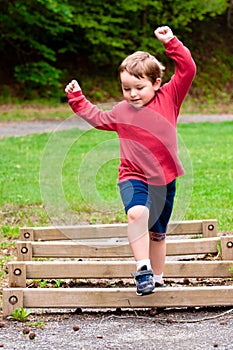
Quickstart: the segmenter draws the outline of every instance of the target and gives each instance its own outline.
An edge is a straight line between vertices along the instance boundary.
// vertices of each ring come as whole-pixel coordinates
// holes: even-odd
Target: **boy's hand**
[[[154,32],[155,35],[160,42],[165,43],[169,42],[174,36],[172,30],[167,26],[161,26],[163,27],[158,27]]]
[[[65,91],[66,93],[70,93],[78,91],[82,90],[81,89],[77,81],[75,80],[73,80],[66,86]]]

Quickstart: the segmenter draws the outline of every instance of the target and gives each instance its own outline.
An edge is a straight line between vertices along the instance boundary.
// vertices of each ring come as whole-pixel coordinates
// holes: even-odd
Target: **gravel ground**
[[[49,310],[40,310],[29,316],[28,322],[24,323],[11,320],[0,320],[0,347],[9,350],[31,349],[36,350],[43,350],[54,349],[61,350],[66,349],[98,350],[107,349],[142,350],[160,349],[189,350],[210,349],[233,350],[233,309],[221,308],[214,308],[202,309],[194,308],[192,309],[168,309],[152,312],[148,310],[110,310],[102,311],[85,310],[81,313],[76,313],[72,310],[64,310],[53,313]],[[71,117],[64,121],[4,122],[0,124],[0,137],[21,136],[36,133],[50,132],[78,127],[85,130],[89,128],[88,124],[76,117]],[[193,122],[208,122],[233,121],[233,115],[184,115],[178,121],[182,123]],[[28,334],[24,334],[27,330]]]
[[[8,350],[33,349],[47,350],[50,349],[77,349],[88,350],[116,349],[150,350],[155,349],[172,350],[198,350],[203,349],[208,350],[216,348],[223,350],[233,350],[233,344],[232,334],[233,324],[233,309],[203,309],[183,310],[179,309],[175,310],[164,310],[154,315],[148,311],[127,311],[116,312],[116,310],[102,311],[84,311],[80,315],[73,312],[50,314],[43,313],[35,315],[31,318],[31,322],[44,322],[43,326],[37,327],[14,321],[6,321],[2,328],[0,328],[0,342],[3,348]],[[30,334],[23,334],[27,331]]]

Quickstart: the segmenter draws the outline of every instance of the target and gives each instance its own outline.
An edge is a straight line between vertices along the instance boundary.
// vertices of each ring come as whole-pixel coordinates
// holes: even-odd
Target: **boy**
[[[196,72],[196,67],[189,51],[173,34],[169,27],[165,26],[155,29],[155,36],[164,45],[167,55],[175,61],[175,73],[169,82],[161,86],[161,82],[163,67],[155,57],[146,52],[136,52],[125,59],[120,66],[119,71],[124,100],[116,105],[111,111],[102,111],[92,104],[85,98],[77,81],[73,80],[67,85],[65,91],[68,97],[69,103],[74,112],[98,129],[117,132],[120,142],[120,161],[118,182],[122,199],[128,219],[128,238],[136,263],[137,272],[132,274],[136,279],[137,295],[145,295],[153,292],[156,287],[164,287],[163,275],[166,253],[166,228],[172,212],[175,193],[175,186],[176,178],[184,173],[182,166],[178,158],[176,127],[180,107],[190,87]]]

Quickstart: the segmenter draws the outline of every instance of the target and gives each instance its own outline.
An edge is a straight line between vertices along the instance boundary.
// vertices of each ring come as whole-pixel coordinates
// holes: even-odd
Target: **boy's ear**
[[[153,85],[155,91],[156,91],[160,88],[162,80],[160,79],[162,78],[157,78],[154,84]]]

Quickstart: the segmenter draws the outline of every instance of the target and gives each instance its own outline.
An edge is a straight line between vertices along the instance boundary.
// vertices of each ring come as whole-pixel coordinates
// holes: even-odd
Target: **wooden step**
[[[156,289],[154,293],[147,296],[137,296],[135,292],[135,288],[69,288],[64,289],[60,288],[35,288],[9,288],[3,289],[3,313],[4,317],[11,314],[15,309],[20,307],[29,308],[115,308],[136,308],[166,307],[223,306],[233,306],[233,286],[209,287],[205,287],[174,287],[160,288]]]
[[[127,224],[100,224],[98,225],[77,225],[73,226],[43,227],[24,227],[20,229],[20,240],[31,241],[69,240],[90,239],[121,237],[127,237]],[[184,235],[201,235],[205,238],[217,236],[217,220],[213,219],[207,220],[198,220],[176,221],[169,222],[167,236]]]
[[[9,287],[26,287],[26,279],[96,279],[100,278],[107,279],[132,278],[131,273],[135,271],[135,263],[132,261],[64,261],[49,261],[38,262],[32,261],[28,261],[24,262],[11,262],[8,264],[9,272]],[[179,261],[170,261],[165,263],[164,278],[232,278],[233,261],[187,261],[183,262]]]
[[[132,252],[127,241],[123,242],[111,239],[110,241],[105,240],[101,242],[100,240],[92,241],[83,241],[82,243],[79,241],[60,241],[38,242],[33,241],[29,242],[21,241],[17,242],[17,259],[20,261],[32,260],[32,258],[113,258],[128,258],[132,257]],[[222,237],[218,237],[194,239],[167,240],[167,256],[189,255],[204,254],[210,253],[213,254],[217,254],[221,249],[223,260],[233,260],[233,251],[232,247],[233,243],[233,236],[224,236]]]

